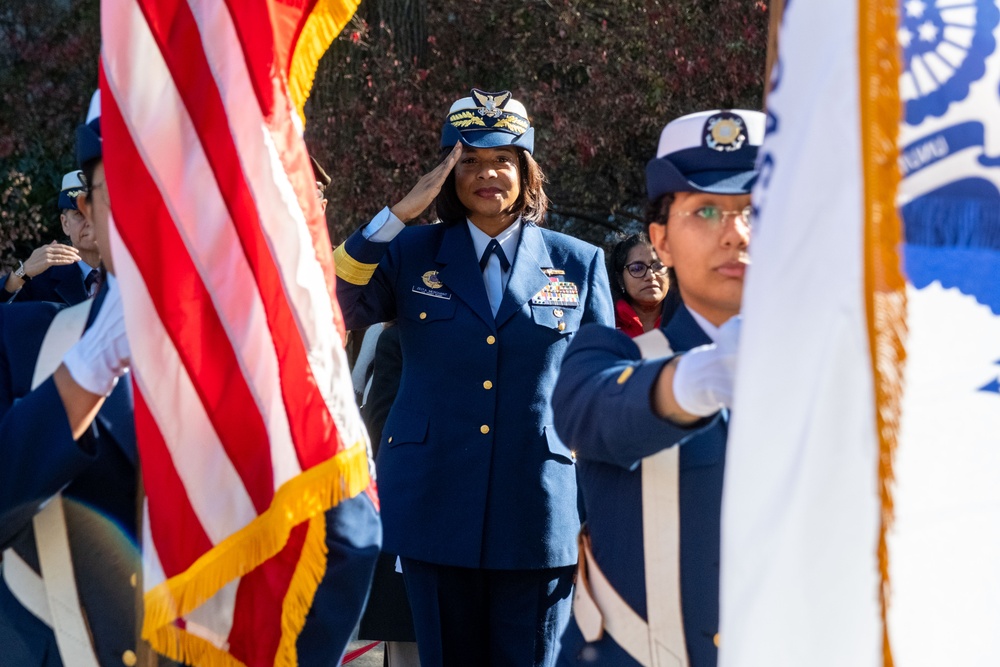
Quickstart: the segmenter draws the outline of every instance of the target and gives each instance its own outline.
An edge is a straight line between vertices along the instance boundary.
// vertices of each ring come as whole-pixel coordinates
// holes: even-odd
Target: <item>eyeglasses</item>
[[[651,271],[654,275],[658,275],[664,272],[666,268],[660,261],[654,261],[649,264],[639,261],[626,264],[625,268],[632,277],[638,279],[642,278],[646,275],[647,271]]]
[[[753,207],[748,205],[742,209],[733,211],[722,210],[720,207],[708,205],[700,207],[694,211],[677,211],[670,213],[670,216],[696,217],[713,225],[723,222],[727,216],[740,217],[748,228],[751,226]]]

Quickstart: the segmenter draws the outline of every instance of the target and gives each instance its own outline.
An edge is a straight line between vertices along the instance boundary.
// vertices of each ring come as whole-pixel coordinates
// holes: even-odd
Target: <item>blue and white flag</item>
[[[758,214],[751,243],[752,266],[744,294],[744,322],[723,504],[720,667],[999,665],[1000,657],[1000,383],[1000,0],[846,0],[834,3],[787,0],[779,40],[779,60],[768,102],[769,132],[761,151],[761,175],[753,198]]]

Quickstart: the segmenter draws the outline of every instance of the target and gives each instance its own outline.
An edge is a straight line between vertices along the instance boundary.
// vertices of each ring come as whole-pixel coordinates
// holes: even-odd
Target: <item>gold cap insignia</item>
[[[422,282],[428,287],[434,289],[440,289],[444,285],[438,278],[438,271],[434,270],[426,272],[422,275]]]
[[[747,130],[742,118],[735,114],[726,112],[722,112],[709,118],[706,123],[704,140],[707,147],[720,152],[731,152],[739,150],[747,141]]]

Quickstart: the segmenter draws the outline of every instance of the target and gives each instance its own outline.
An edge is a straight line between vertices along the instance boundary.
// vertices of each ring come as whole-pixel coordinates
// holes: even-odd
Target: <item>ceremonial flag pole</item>
[[[343,346],[343,328],[335,298],[332,250],[302,135],[302,109],[320,56],[354,12],[356,0],[221,2],[213,0],[103,0],[101,90],[106,169],[114,219],[113,247],[132,352],[136,425],[146,499],[143,526],[145,613],[142,636],[167,657],[198,665],[297,665],[296,640],[326,567],[324,511],[371,488],[367,437],[356,409]]]
[[[993,664],[1000,662],[997,562],[1000,558],[1000,424],[1000,146],[1000,9],[996,0],[855,0],[843,3],[807,3],[786,1],[771,92],[768,98],[769,133],[763,145],[754,204],[758,212],[751,247],[753,263],[744,294],[744,323],[724,491],[721,578],[721,666]]]

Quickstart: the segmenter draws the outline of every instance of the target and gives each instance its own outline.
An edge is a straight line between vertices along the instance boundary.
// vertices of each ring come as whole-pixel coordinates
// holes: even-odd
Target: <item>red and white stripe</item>
[[[367,440],[356,410],[332,292],[332,253],[298,121],[282,79],[271,61],[273,47],[266,2],[236,9],[234,0],[105,0],[102,4],[102,128],[105,139],[105,165],[113,158],[117,169],[107,172],[115,217],[112,251],[122,290],[137,386],[136,419],[147,497],[144,585],[148,590],[185,571],[196,560],[267,510],[280,486],[345,448]],[[277,640],[260,636],[261,615],[272,614],[280,636],[281,592],[270,589],[296,559],[306,529],[296,527],[282,555],[219,591],[208,603],[185,617],[187,629],[218,644],[228,642],[234,655]],[[255,599],[254,612],[237,603],[243,597]],[[269,611],[262,602],[279,595]]]

